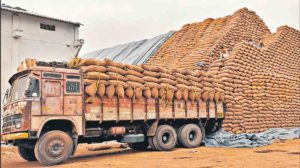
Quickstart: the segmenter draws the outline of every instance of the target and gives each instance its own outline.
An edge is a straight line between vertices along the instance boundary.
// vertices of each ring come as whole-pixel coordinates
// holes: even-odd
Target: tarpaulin
[[[273,128],[261,133],[245,133],[236,135],[232,133],[227,132],[223,130],[222,129],[214,133],[207,135],[206,134],[205,142],[205,146],[220,147],[247,147],[249,148],[263,146],[267,145],[272,144],[273,140],[278,139],[291,139],[300,138],[300,127],[296,128]]]
[[[101,49],[96,51],[85,54],[80,57],[85,58],[91,58],[100,59],[100,60],[105,58],[110,59],[114,61],[120,62],[128,64],[132,64],[136,65],[145,63],[157,50],[159,47],[173,35],[174,31],[170,31],[169,33],[163,34],[152,38],[124,44],[115,46],[110,48]]]

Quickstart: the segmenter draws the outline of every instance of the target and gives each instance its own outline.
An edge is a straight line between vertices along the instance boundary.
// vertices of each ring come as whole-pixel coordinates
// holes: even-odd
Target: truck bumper
[[[27,132],[19,132],[21,133],[17,133],[5,134],[1,136],[1,140],[4,141],[17,140],[24,139],[28,139],[29,137],[29,133]]]

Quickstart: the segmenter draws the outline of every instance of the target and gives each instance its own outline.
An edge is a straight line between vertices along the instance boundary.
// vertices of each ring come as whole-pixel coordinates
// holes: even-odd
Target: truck
[[[96,101],[89,102],[85,102],[84,85],[84,77],[80,69],[42,65],[37,65],[23,70],[13,75],[9,80],[11,88],[6,91],[4,101],[2,117],[3,117],[1,140],[6,143],[10,143],[17,147],[20,156],[27,161],[34,161],[38,160],[42,165],[52,165],[59,164],[66,161],[74,154],[79,143],[99,143],[114,140],[120,142],[128,143],[129,147],[135,150],[145,150],[149,149],[160,151],[171,151],[177,146],[192,148],[198,147],[203,141],[205,137],[205,133],[213,131],[219,128],[225,115],[225,109],[222,101],[211,100],[195,102],[183,100],[179,101],[175,99],[171,102],[166,103],[164,100],[152,98],[142,98],[138,100],[127,98],[121,98],[117,96],[110,98],[104,97]]]

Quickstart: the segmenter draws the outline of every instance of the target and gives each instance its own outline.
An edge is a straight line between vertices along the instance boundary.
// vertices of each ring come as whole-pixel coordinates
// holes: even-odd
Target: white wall
[[[63,22],[55,21],[43,18],[23,14],[13,15],[12,12],[1,10],[1,95],[3,95],[6,89],[9,87],[8,80],[16,71],[17,67],[20,63],[22,61],[27,58],[35,58],[41,61],[69,61],[77,52],[78,48],[74,46],[74,42],[78,40],[79,34],[79,27],[72,24]],[[55,25],[55,31],[51,31],[40,29],[40,23]],[[12,37],[13,29],[22,29],[23,31],[22,37],[16,38]]]

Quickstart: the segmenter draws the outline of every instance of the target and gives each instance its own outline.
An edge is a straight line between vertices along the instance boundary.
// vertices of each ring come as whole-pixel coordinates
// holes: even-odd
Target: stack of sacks
[[[207,66],[197,66],[198,63],[209,65],[215,60],[219,58],[221,46],[225,47],[230,53],[236,44],[244,40],[250,40],[257,41],[270,33],[268,28],[255,12],[251,11],[246,8],[242,8],[231,15],[225,17],[214,19],[210,18],[198,23],[193,23],[185,25],[178,31],[173,34],[158,50],[147,62],[147,64],[156,65],[165,67],[169,66],[184,69],[194,69],[207,70]]]
[[[135,99],[139,99],[142,97],[159,99],[171,103],[175,97],[178,100],[189,100],[192,102],[199,102],[202,96],[206,100],[223,100],[223,93],[221,94],[218,83],[216,79],[211,80],[210,79],[210,75],[204,77],[202,72],[198,70],[194,71],[178,70],[146,65],[129,65],[112,61],[107,59],[103,60],[87,59],[72,61],[68,66],[80,68],[84,75],[84,81],[86,98],[86,102],[90,102],[94,101],[105,96],[109,98],[116,96],[122,98],[126,97]],[[210,88],[214,92],[209,92],[209,97],[204,97],[208,93],[203,93],[202,89]],[[203,79],[211,81],[211,85],[207,86]],[[214,88],[214,87],[216,87],[216,92]]]
[[[300,122],[299,118],[300,116],[300,84],[300,65],[299,56],[300,34],[297,30],[287,27],[280,27],[277,32],[263,39],[264,47],[259,47],[256,43],[243,42],[235,46],[228,59],[220,67],[220,63],[216,61],[212,63],[209,69],[206,73],[217,74],[225,91],[225,101],[227,109],[225,120],[223,126],[225,130],[236,133],[249,132],[247,133],[261,132],[270,128],[287,127],[294,127],[299,126]],[[215,72],[219,67],[219,71]]]

